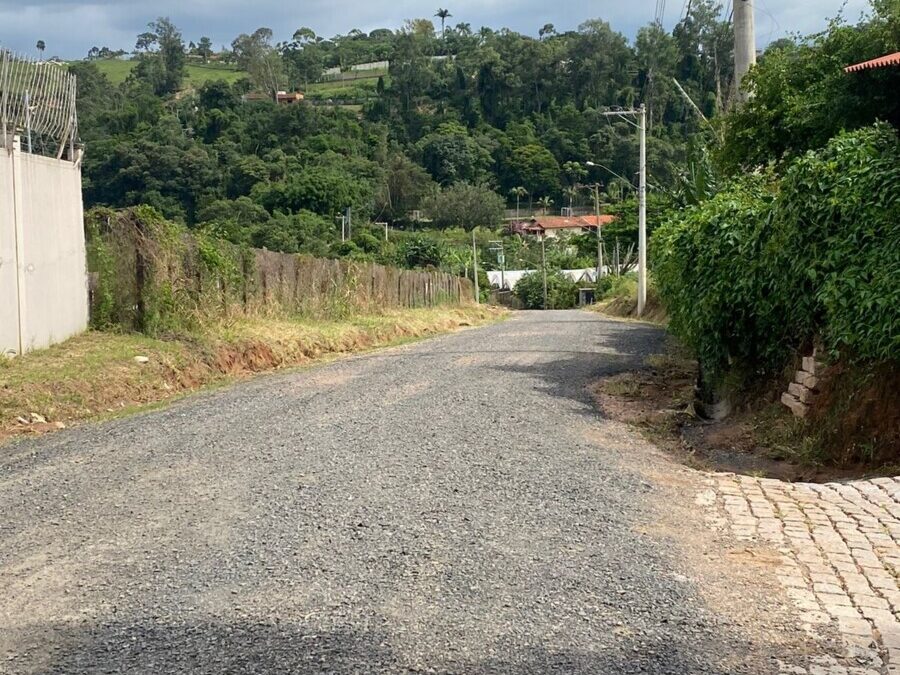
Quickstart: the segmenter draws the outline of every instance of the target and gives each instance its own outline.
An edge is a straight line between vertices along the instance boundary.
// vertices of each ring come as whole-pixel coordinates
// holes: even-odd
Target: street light
[[[642,316],[646,302],[647,282],[647,247],[646,224],[646,107],[642,104],[639,109],[605,111],[599,114],[606,116],[616,116],[638,128],[640,135],[639,173],[639,243],[638,282],[638,303],[637,312],[638,316]],[[637,125],[626,118],[633,115],[639,119]],[[591,162],[586,162],[590,166],[602,166]],[[606,167],[601,167],[617,175]]]
[[[592,185],[587,185],[583,187],[592,187],[594,192],[596,222],[597,242],[597,270],[596,279],[598,282],[603,274],[602,236],[600,218],[600,209],[599,182]],[[598,166],[591,162],[585,162],[589,166]]]

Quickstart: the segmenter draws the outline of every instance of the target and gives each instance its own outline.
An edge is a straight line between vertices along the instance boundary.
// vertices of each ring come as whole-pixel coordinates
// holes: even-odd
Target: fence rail
[[[63,64],[50,61],[38,61],[0,49],[0,144],[7,148],[11,146],[12,136],[21,135],[21,147],[25,152],[54,156],[61,159],[68,148],[68,157],[74,160],[77,137],[76,79]]]

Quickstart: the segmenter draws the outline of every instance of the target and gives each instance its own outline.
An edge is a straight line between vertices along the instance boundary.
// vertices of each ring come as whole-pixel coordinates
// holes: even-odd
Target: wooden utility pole
[[[545,233],[542,232],[541,237],[542,270],[543,280],[543,309],[546,310],[548,303],[547,277],[545,247]]]
[[[473,261],[473,271],[475,294],[475,300],[476,304],[480,304],[480,297],[478,277],[477,250],[475,232],[473,228],[472,233]]]
[[[594,187],[594,194],[597,235],[597,272],[596,279],[599,280],[603,274],[603,263],[602,240],[602,236],[600,218],[600,207],[599,184],[595,182]]]

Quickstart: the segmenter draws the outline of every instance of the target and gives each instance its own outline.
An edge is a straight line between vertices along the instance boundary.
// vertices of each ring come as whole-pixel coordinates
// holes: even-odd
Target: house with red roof
[[[524,223],[523,229],[526,233],[544,236],[551,238],[557,237],[561,234],[579,234],[597,230],[598,224],[601,228],[615,221],[615,216],[602,213],[599,217],[594,215],[582,216],[535,216]]]

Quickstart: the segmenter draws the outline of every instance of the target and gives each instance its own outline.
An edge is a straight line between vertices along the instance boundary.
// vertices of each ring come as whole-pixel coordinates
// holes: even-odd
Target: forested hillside
[[[578,30],[559,34],[548,24],[535,37],[459,23],[436,29],[431,20],[414,19],[398,30],[353,31],[326,41],[307,28],[298,28],[291,43],[274,45],[268,28],[237,37],[227,53],[199,55],[246,74],[236,82],[187,80],[185,69],[198,67],[198,47],[166,19],[160,19],[138,38],[138,50],[125,81],[115,86],[103,74],[110,63],[96,58],[72,65],[79,78],[81,133],[86,146],[85,193],[88,206],[152,205],[168,217],[221,233],[233,240],[286,251],[377,257],[397,254],[358,229],[354,244],[341,245],[335,217],[350,206],[355,224],[380,220],[401,228],[411,228],[410,214],[417,210],[430,227],[499,226],[503,207],[538,205],[555,214],[561,206],[589,204],[589,191],[579,185],[601,181],[605,201],[617,203],[629,196],[636,169],[637,135],[627,122],[597,115],[601,107],[649,105],[651,185],[669,188],[703,122],[675,87],[675,77],[708,117],[715,117],[726,107],[731,80],[731,31],[727,18],[711,0],[697,1],[672,33],[650,24],[631,42],[601,19],[585,21]],[[389,60],[390,68],[367,78],[319,83],[326,68],[343,67],[347,79],[353,64]],[[243,101],[244,93],[312,90],[316,105],[277,105],[269,100]],[[347,100],[315,97],[317,86],[334,95],[347,91]],[[605,167],[587,168],[587,160]]]
[[[230,49],[215,53],[206,37],[189,42],[169,20],[160,18],[138,37],[131,61],[102,59],[111,49],[93,50],[90,59],[71,65],[79,77],[80,132],[87,148],[84,173],[86,205],[126,206],[148,204],[167,217],[235,241],[278,250],[351,257],[412,266],[442,265],[465,270],[464,232],[476,227],[482,244],[501,234],[503,208],[559,213],[561,206],[591,206],[591,184],[600,183],[602,210],[621,216],[609,233],[627,245],[634,235],[638,137],[631,123],[599,113],[614,107],[647,106],[651,231],[670,208],[704,199],[729,175],[824,144],[838,130],[897,116],[897,96],[890,96],[892,73],[869,73],[850,81],[841,66],[886,52],[893,40],[894,0],[875,0],[872,16],[855,26],[835,21],[823,35],[774,43],[762,55],[753,82],[757,95],[746,109],[730,115],[733,61],[731,20],[713,0],[697,0],[671,32],[650,23],[629,40],[600,18],[586,21],[575,31],[558,33],[548,23],[533,38],[504,29],[475,28],[439,10],[437,29],[431,19],[413,19],[403,26],[322,38],[309,28],[298,28],[290,42],[275,44],[267,27],[235,37]],[[589,234],[549,251],[554,267],[595,265],[596,247]],[[508,238],[509,265],[533,266],[538,251],[520,236]],[[304,103],[287,105],[273,101],[278,90],[306,92]],[[353,240],[342,243],[339,217],[351,208]],[[388,242],[370,222],[387,222],[395,233]],[[113,84],[103,73],[115,73],[121,83]]]

